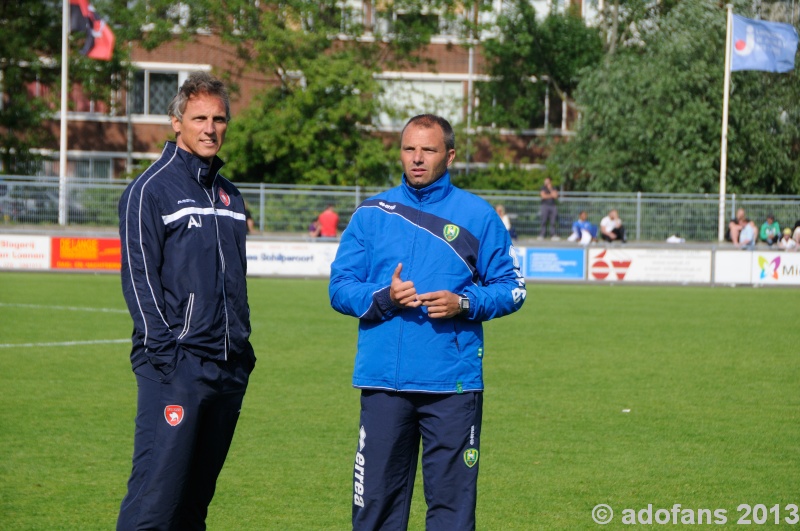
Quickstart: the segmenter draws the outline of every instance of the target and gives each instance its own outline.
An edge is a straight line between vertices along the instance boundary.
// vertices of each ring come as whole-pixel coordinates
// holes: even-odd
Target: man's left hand
[[[432,318],[450,318],[459,315],[461,311],[459,303],[460,299],[459,295],[446,290],[441,290],[417,295],[417,300],[421,301],[427,309],[428,316]]]

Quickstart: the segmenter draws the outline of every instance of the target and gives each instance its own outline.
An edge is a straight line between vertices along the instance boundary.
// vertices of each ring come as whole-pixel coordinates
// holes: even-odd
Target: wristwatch
[[[459,305],[461,314],[468,314],[470,310],[470,301],[466,294],[460,294],[459,297]]]

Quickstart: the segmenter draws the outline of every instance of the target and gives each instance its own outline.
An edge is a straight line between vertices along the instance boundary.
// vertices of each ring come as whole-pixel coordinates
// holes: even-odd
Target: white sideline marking
[[[34,309],[51,309],[56,310],[79,311],[110,313],[122,313],[127,314],[128,310],[105,308],[72,307],[66,306],[55,306],[28,304],[4,303],[0,302],[0,307],[14,307]]]
[[[79,341],[57,342],[34,343],[12,344],[0,344],[0,348],[11,348],[34,347],[68,346],[91,345],[95,344],[130,343],[131,339],[126,339],[96,340]]]

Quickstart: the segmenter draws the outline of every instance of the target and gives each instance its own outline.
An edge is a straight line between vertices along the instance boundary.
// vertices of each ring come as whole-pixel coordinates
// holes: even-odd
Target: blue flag
[[[794,67],[794,63],[798,42],[798,33],[792,25],[784,23],[768,22],[750,19],[737,15],[733,15],[731,67],[731,71],[750,70],[755,70],[781,73],[791,71]]]

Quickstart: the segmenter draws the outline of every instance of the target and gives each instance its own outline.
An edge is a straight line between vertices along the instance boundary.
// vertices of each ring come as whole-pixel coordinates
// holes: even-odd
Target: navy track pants
[[[138,398],[132,470],[126,495],[122,501],[117,523],[117,531],[160,530],[206,530],[205,518],[215,490],[216,481],[229,450],[252,367],[240,361],[213,361],[188,354],[181,356],[173,372],[164,376],[147,362],[135,370],[138,388]]]
[[[427,504],[426,531],[474,531],[483,396],[481,392],[457,394],[432,394],[362,390],[359,438],[355,459],[352,521],[354,530],[407,530],[421,438],[422,444],[422,466],[425,500]]]

